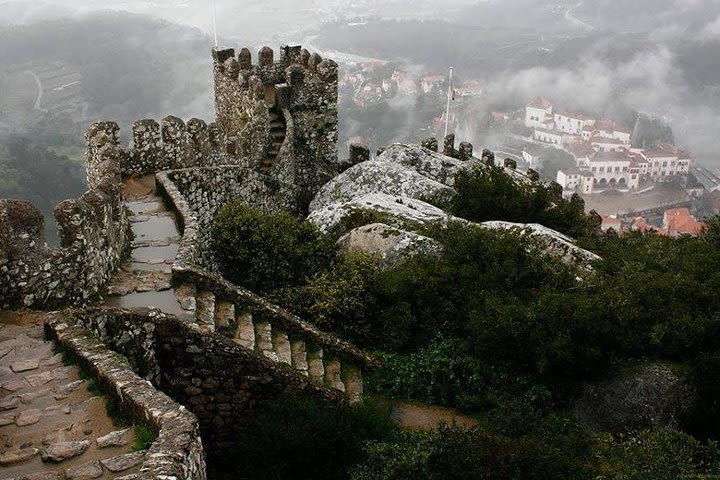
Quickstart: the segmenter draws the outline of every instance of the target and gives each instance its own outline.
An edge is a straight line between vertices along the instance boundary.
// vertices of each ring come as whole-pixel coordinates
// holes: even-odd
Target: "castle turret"
[[[254,63],[250,49],[242,49],[236,57],[235,49],[213,50],[217,122],[228,135],[228,151],[241,159],[249,167],[270,175],[283,182],[297,186],[304,201],[309,202],[320,187],[338,173],[337,132],[338,66],[333,60],[326,60],[298,46],[282,46],[278,56],[270,47],[262,47]]]

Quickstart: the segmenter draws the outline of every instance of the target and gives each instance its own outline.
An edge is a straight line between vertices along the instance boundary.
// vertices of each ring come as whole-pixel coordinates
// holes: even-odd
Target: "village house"
[[[527,163],[529,168],[537,169],[542,163],[543,148],[535,145],[528,145],[523,149],[522,154],[523,160]]]
[[[611,215],[607,215],[601,214],[602,221],[601,228],[603,232],[607,232],[612,229],[615,233],[622,233],[623,231],[622,221],[617,216]]]
[[[547,143],[558,148],[562,148],[564,135],[550,128],[536,127],[534,131],[534,139],[540,142]]]
[[[556,129],[562,132],[573,135],[580,135],[585,127],[592,127],[596,122],[596,120],[586,115],[562,112],[554,114],[554,120],[556,127]]]
[[[678,208],[669,210],[664,213],[663,220],[663,229],[668,236],[672,237],[676,237],[684,235],[691,235],[695,236],[700,234],[705,227],[704,223],[697,220],[690,212],[689,208]]]
[[[543,97],[534,97],[526,107],[525,126],[533,129],[533,139],[570,153],[575,159],[575,168],[567,168],[558,172],[557,180],[563,187],[567,196],[575,192],[587,194],[608,189],[616,189],[626,191],[638,189],[642,183],[665,182],[688,176],[693,162],[687,153],[669,144],[660,144],[648,150],[633,149],[631,145],[631,131],[611,120],[603,119],[598,121],[584,114],[558,112],[553,115],[551,102]]]
[[[546,122],[549,120],[553,120],[553,106],[551,102],[545,98],[539,96],[532,99],[526,107],[525,126],[528,128],[548,128]]]

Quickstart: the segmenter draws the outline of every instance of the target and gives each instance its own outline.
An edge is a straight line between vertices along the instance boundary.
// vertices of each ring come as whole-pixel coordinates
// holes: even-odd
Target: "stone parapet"
[[[197,416],[208,455],[222,457],[237,435],[267,402],[288,395],[302,395],[337,404],[346,404],[346,398],[335,390],[316,385],[308,376],[299,375],[290,368],[285,368],[269,357],[240,345],[232,340],[221,335],[202,331],[196,326],[154,310],[89,309],[73,312],[72,316],[78,327],[84,328],[113,350],[126,356],[131,366],[159,389],[187,408]],[[176,453],[194,450],[202,447],[194,433],[176,431],[183,444],[171,444]],[[66,332],[71,332],[71,343],[80,331],[63,325],[57,325],[59,340],[68,343]],[[165,419],[163,405],[168,405],[168,398],[158,398],[158,407],[150,413],[161,420]],[[174,404],[174,415],[191,414],[182,407]],[[113,358],[110,353],[110,358],[102,357],[101,366]],[[155,391],[147,382],[142,381],[148,391]],[[186,417],[182,417],[184,429],[189,426]],[[164,423],[159,423],[161,438]],[[120,387],[122,392],[125,387],[123,382]],[[90,358],[97,359],[93,352]]]
[[[122,198],[120,164],[121,154],[118,125],[109,121],[92,125],[86,134],[87,150],[86,159],[89,190],[77,199],[64,201],[55,207],[55,216],[60,246],[56,248],[47,248],[44,236],[43,217],[39,210],[26,202],[10,200],[0,200],[0,291],[0,306],[7,308],[20,305],[37,308],[53,308],[65,304],[82,305],[94,299],[102,292],[114,271],[120,266],[128,250],[130,242],[129,224]]]
[[[112,397],[123,412],[135,423],[146,423],[155,429],[158,435],[149,450],[135,480],[203,480],[207,479],[204,451],[197,417],[133,372],[128,365],[87,330],[75,324],[73,315],[56,312],[47,314],[45,322],[46,333],[54,340],[99,382],[104,392]],[[110,328],[115,325],[99,316],[96,325]],[[135,329],[147,328],[145,324],[134,324]],[[80,320],[79,325],[91,323]],[[146,317],[145,322],[153,320]]]

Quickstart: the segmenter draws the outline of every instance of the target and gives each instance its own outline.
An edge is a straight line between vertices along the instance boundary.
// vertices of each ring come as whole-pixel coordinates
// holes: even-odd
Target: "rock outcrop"
[[[626,431],[650,428],[676,428],[681,417],[693,403],[693,393],[682,373],[668,365],[659,363],[650,363],[645,365],[634,367],[618,374],[614,378],[587,385],[573,408],[574,414],[580,424],[591,430],[618,433]]]
[[[384,194],[410,198],[418,200],[435,199],[441,202],[449,202],[456,195],[456,191],[451,187],[422,175],[413,170],[398,164],[377,160],[358,164],[333,179],[322,187],[310,205],[310,211],[313,212],[331,205],[350,201],[358,197],[368,194]]]
[[[587,265],[600,259],[596,254],[576,246],[573,239],[554,230],[539,224],[523,224],[499,221],[492,221],[479,224],[479,227],[496,230],[507,230],[515,232],[530,240],[529,245],[533,247],[538,247],[545,253],[561,259],[567,263],[582,265]]]
[[[446,219],[448,215],[442,210],[426,202],[408,197],[378,193],[369,193],[362,196],[352,198],[346,201],[329,204],[321,208],[312,211],[308,217],[309,221],[316,225],[322,232],[326,233],[359,212],[371,212],[395,221],[399,225],[406,223],[427,223]]]
[[[351,231],[338,240],[341,252],[361,252],[380,255],[382,266],[387,267],[396,266],[417,255],[428,255],[435,256],[440,254],[442,250],[442,245],[434,239],[415,233],[403,230],[381,223],[376,223],[357,228]]]
[[[386,149],[376,160],[396,164],[408,169],[414,170],[418,173],[430,179],[448,186],[453,187],[455,183],[455,176],[461,171],[481,164],[479,160],[475,159],[468,161],[464,161],[452,158],[425,148],[412,145],[394,144]]]

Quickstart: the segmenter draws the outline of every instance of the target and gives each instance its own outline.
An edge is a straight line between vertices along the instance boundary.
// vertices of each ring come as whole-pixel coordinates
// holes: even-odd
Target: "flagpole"
[[[213,25],[214,41],[215,47],[217,50],[218,46],[218,42],[217,25],[216,1],[216,0],[212,0],[213,20]]]
[[[448,94],[446,111],[446,115],[445,130],[444,137],[447,137],[449,128],[449,118],[450,106],[453,90],[453,67],[450,67]]]

